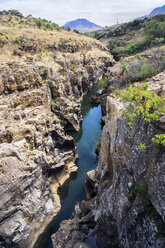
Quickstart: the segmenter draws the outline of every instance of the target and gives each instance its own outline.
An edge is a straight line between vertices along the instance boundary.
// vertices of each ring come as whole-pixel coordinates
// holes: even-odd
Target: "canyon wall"
[[[159,121],[148,123],[145,122],[143,116],[138,116],[132,128],[128,125],[128,121],[126,117],[122,116],[122,111],[127,105],[119,96],[118,98],[115,93],[107,95],[105,124],[102,135],[98,166],[95,170],[88,172],[85,187],[87,195],[87,201],[83,201],[75,207],[74,217],[70,220],[63,221],[57,233],[52,236],[54,247],[63,247],[67,248],[76,247],[81,243],[82,247],[93,247],[112,248],[116,247],[129,248],[135,247],[140,248],[163,248],[165,245],[165,238],[164,234],[165,226],[165,204],[164,200],[165,188],[165,150],[163,145],[156,146],[150,141],[155,134],[160,134],[164,133],[165,127],[165,114],[161,113]],[[165,86],[164,79],[165,73],[163,72],[148,81],[150,91],[154,91],[160,96],[165,97]],[[143,142],[147,148],[140,151],[139,147]]]
[[[106,120],[101,141],[101,149],[100,153],[99,164],[96,170],[94,190],[97,194],[97,198],[94,203],[92,212],[97,226],[104,226],[106,231],[116,235],[116,226],[118,232],[119,246],[125,248],[130,247],[152,247],[156,248],[165,246],[165,238],[164,234],[165,226],[165,203],[164,199],[165,189],[165,150],[163,145],[156,146],[150,141],[155,134],[165,133],[165,117],[163,113],[158,122],[146,123],[143,117],[138,117],[132,128],[128,125],[128,121],[126,117],[122,117],[121,109],[124,109],[126,105],[120,98],[116,98],[115,93],[107,97],[106,112],[107,110]],[[164,72],[149,80],[149,90],[154,91],[164,98],[165,94]],[[140,150],[139,147],[141,143],[146,143],[146,150]],[[88,183],[92,180],[88,178]]]
[[[44,231],[47,226],[58,213],[61,207],[58,193],[58,189],[69,179],[70,175],[78,170],[76,163],[77,157],[77,151],[72,137],[66,135],[66,131],[71,130],[78,130],[81,119],[80,107],[80,103],[84,94],[96,83],[102,78],[106,68],[112,64],[113,60],[107,49],[100,43],[89,38],[64,31],[46,31],[28,27],[22,28],[14,28],[6,26],[1,27],[1,35],[6,38],[5,43],[1,44],[0,77],[0,189],[0,247],[33,247],[39,237]],[[14,19],[18,21],[19,16]]]

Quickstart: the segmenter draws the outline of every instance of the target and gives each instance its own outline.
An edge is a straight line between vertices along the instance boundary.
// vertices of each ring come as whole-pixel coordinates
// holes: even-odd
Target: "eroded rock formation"
[[[71,173],[76,172],[78,168],[75,163],[77,157],[77,153],[74,142],[72,137],[66,135],[65,131],[70,130],[78,130],[81,119],[80,108],[80,102],[83,96],[93,85],[101,79],[105,71],[105,68],[113,63],[113,59],[104,46],[100,43],[91,39],[82,37],[73,33],[53,31],[46,31],[28,27],[14,30],[6,25],[6,27],[1,27],[1,35],[7,37],[4,44],[2,44],[2,56],[0,62],[0,210],[0,246],[5,247],[33,247],[39,237],[51,221],[58,213],[61,207],[58,192],[58,188],[66,182],[69,178]],[[12,17],[18,22],[19,17]]]
[[[158,133],[164,133],[165,127],[165,123],[164,114],[161,115],[159,121],[150,123],[146,123],[142,117],[138,117],[131,130],[128,124],[128,120],[122,116],[121,109],[125,108],[126,104],[114,94],[107,96],[106,111],[106,119],[101,141],[101,145],[99,159],[99,163],[97,169],[88,173],[85,186],[87,193],[87,197],[88,201],[83,202],[75,207],[75,216],[70,224],[76,223],[78,232],[85,234],[81,241],[90,246],[88,241],[91,237],[96,247],[115,247],[130,248],[135,247],[156,248],[158,247],[163,248],[165,245],[165,238],[164,234],[165,226],[165,204],[164,200],[165,186],[165,150],[163,146],[155,146],[151,141],[152,137]],[[164,97],[165,93],[164,72],[149,80],[149,90],[157,92],[160,96]],[[61,242],[65,248],[69,247],[65,242],[65,236],[62,239],[60,244],[58,238],[64,227],[62,222],[61,226],[56,234],[52,236],[55,247],[60,247]],[[140,150],[139,147],[142,142],[146,144],[146,150]],[[100,241],[104,236],[104,242]],[[78,240],[74,240],[75,245]],[[70,231],[68,235],[72,236]]]

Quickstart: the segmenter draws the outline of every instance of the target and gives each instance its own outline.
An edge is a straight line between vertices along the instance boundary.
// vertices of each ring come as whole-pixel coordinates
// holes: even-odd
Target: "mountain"
[[[149,17],[155,16],[156,15],[165,14],[165,5],[161,7],[158,7],[154,9],[153,10],[149,15],[147,15],[137,18],[138,19],[143,19]]]
[[[164,6],[156,8],[149,14],[149,16],[153,16],[161,14],[164,14],[165,12],[165,4]]]
[[[96,30],[104,28],[96,24],[89,21],[90,20],[85,19],[81,18],[83,19],[77,19],[66,23],[63,27],[66,28],[70,27],[72,31],[74,29],[75,29],[81,32],[92,30]]]

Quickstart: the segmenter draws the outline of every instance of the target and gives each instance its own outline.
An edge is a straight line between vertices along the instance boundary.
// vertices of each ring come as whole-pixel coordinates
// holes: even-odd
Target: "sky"
[[[62,25],[69,21],[71,21],[80,18],[85,18],[99,25],[104,26],[108,26],[116,24],[117,22],[121,23],[130,21],[136,18],[150,13],[155,7],[159,7],[165,5],[165,1],[159,0],[98,0],[0,0],[0,10],[5,10],[14,9],[18,10],[25,15],[31,14],[35,17],[39,17],[56,22],[57,24]]]

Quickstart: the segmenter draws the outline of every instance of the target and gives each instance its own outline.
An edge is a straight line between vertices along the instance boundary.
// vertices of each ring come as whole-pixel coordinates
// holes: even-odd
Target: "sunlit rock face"
[[[80,122],[82,118],[80,112],[80,103],[84,94],[96,83],[101,79],[105,71],[105,68],[112,64],[113,60],[107,49],[99,42],[86,37],[64,31],[58,32],[57,30],[47,31],[33,27],[24,27],[20,30],[14,30],[8,27],[7,22],[5,27],[1,27],[1,34],[5,35],[5,43],[1,44],[2,59],[0,62],[0,246],[5,247],[11,246],[16,247],[33,247],[39,237],[44,231],[47,226],[58,213],[61,207],[58,192],[58,188],[66,182],[69,178],[71,173],[76,172],[78,168],[75,164],[77,157],[77,152],[75,148],[75,144],[72,137],[68,136],[65,132],[69,130],[78,130]],[[19,23],[19,18],[27,19],[26,18],[12,15],[12,19],[16,27]],[[7,14],[2,13],[0,21],[7,18]]]

